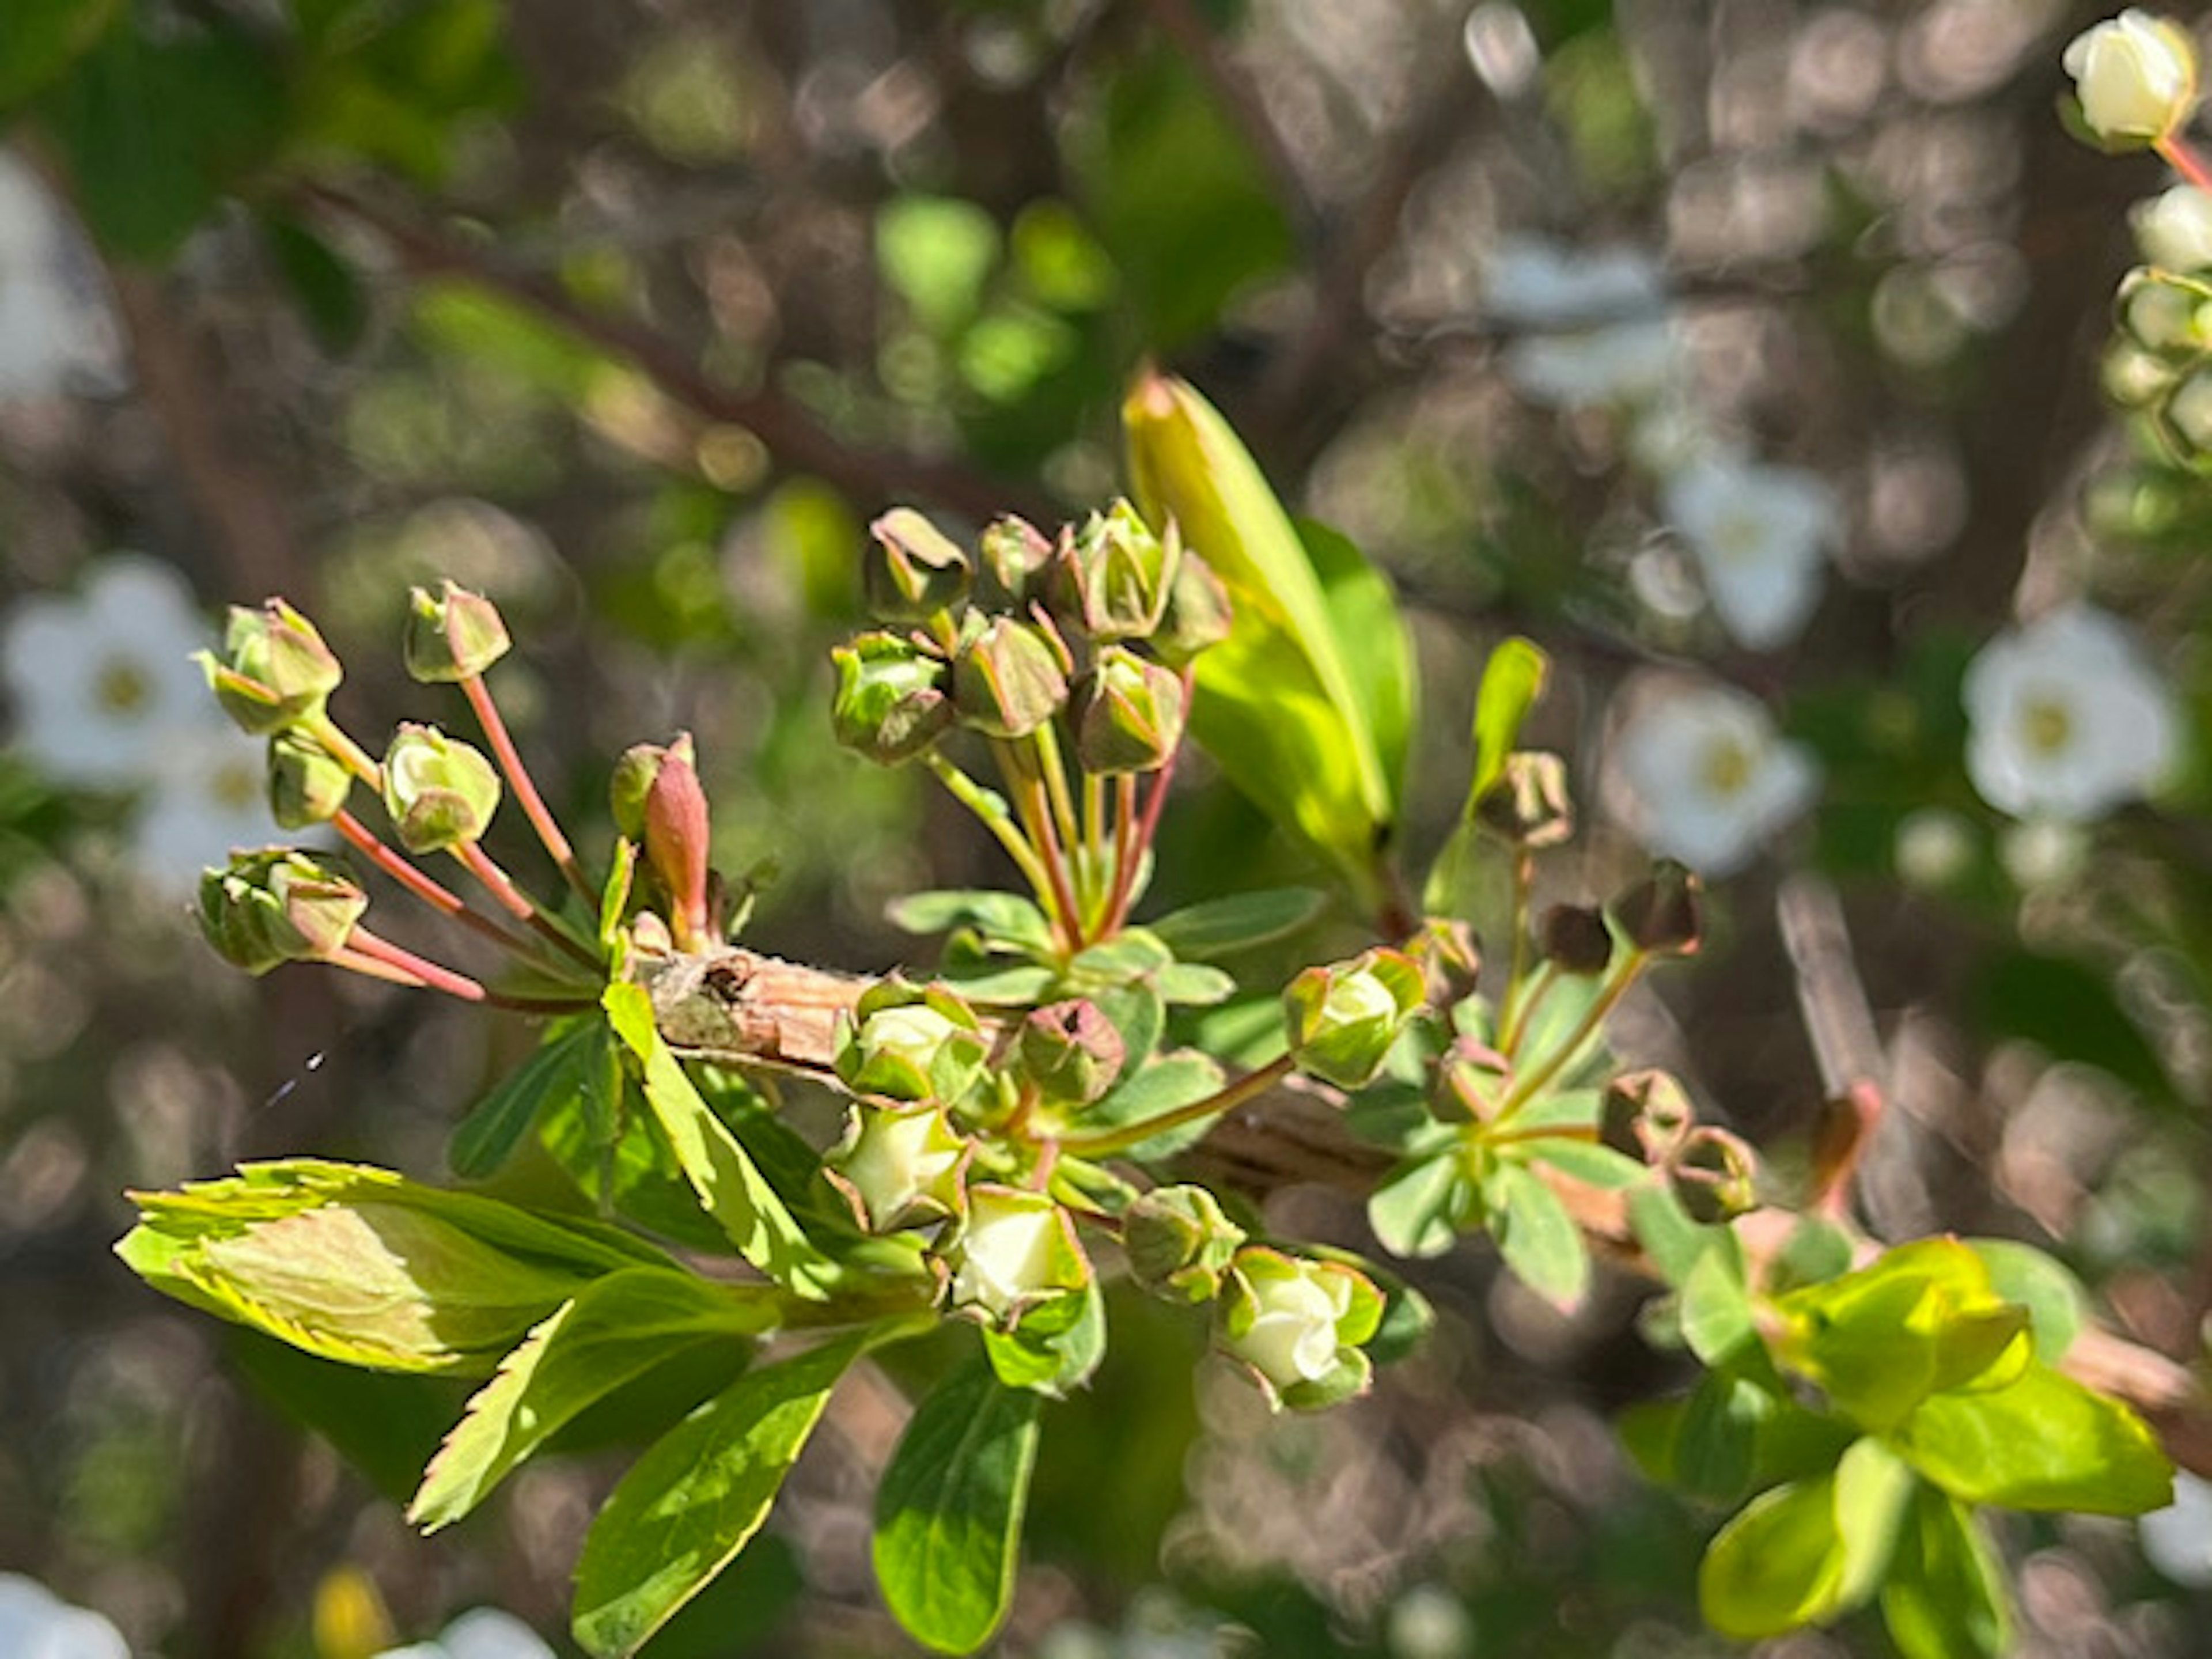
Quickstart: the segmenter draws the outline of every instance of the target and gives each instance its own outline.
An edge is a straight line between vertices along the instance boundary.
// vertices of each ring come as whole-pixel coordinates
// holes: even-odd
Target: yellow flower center
[[[1731,739],[1723,738],[1712,743],[1705,752],[1702,780],[1712,793],[1725,798],[1741,793],[1751,780],[1754,764],[1753,757],[1745,746]]]
[[[2068,747],[2072,738],[2074,721],[2070,709],[2063,702],[2048,697],[2031,699],[2022,709],[2020,717],[2021,732],[2029,749],[2040,757],[2052,757]]]
[[[104,661],[94,682],[94,696],[99,708],[106,714],[128,717],[143,711],[152,695],[152,681],[137,662],[129,657],[117,656]]]

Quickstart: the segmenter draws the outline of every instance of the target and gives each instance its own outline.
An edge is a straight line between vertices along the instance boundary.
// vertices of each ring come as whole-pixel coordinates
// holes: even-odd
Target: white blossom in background
[[[98,1613],[67,1604],[36,1580],[20,1574],[0,1574],[0,1654],[9,1659],[131,1659],[130,1647],[112,1623]]]
[[[1732,638],[1750,649],[1771,650],[1796,638],[1820,602],[1827,550],[1841,536],[1841,514],[1833,492],[1820,477],[1802,470],[1716,456],[1692,460],[1667,479],[1661,490],[1663,514],[1690,550],[1717,614]]]
[[[13,714],[12,744],[51,778],[63,784],[102,788],[131,787],[144,783],[167,752],[221,720],[191,652],[207,643],[210,631],[179,574],[144,556],[122,555],[102,562],[78,596],[39,595],[22,599],[0,624],[0,665]]]
[[[1492,319],[1520,332],[1504,354],[1504,372],[1522,395],[1544,404],[1568,408],[1647,400],[1658,395],[1675,375],[1680,364],[1680,342],[1668,313],[1664,272],[1650,255],[1629,246],[1578,251],[1533,238],[1504,239],[1484,262],[1484,310]]]
[[[80,383],[107,387],[120,379],[120,345],[112,317],[91,276],[92,263],[38,175],[15,156],[0,149],[0,400],[52,395]]]
[[[231,851],[264,846],[280,836],[268,807],[264,744],[224,721],[210,705],[210,718],[177,741],[156,761],[131,830],[133,867],[148,884],[168,896],[187,896],[195,892],[204,868],[225,864]],[[281,835],[288,844],[313,845],[325,837],[294,831]]]
[[[2175,1583],[2197,1589],[2212,1586],[2212,1485],[2185,1470],[2177,1470],[2174,1480],[2174,1500],[2168,1507],[2142,1516],[2137,1522],[2143,1555],[2155,1570]]]
[[[2139,249],[2147,263],[2169,270],[2188,272],[2212,268],[2212,194],[2191,184],[2174,185],[2157,197],[2138,204],[2131,210],[2130,217]]]
[[[479,1608],[459,1616],[434,1639],[375,1655],[374,1659],[555,1659],[554,1650],[522,1621],[499,1609]]]
[[[2077,603],[2002,635],[1984,647],[1966,670],[1962,693],[1970,725],[1966,762],[1975,788],[1990,805],[2014,816],[2077,822],[2095,817],[2154,787],[2173,763],[2179,746],[2179,722],[2171,694],[2142,656],[2130,632],[2113,616]]]
[[[1744,866],[1769,836],[1805,811],[1817,793],[1818,769],[1805,747],[1781,738],[1764,705],[1741,691],[1713,684],[1686,684],[1638,698],[1614,737],[1610,751],[1614,790],[1631,828],[1650,851],[1677,859],[1706,876],[1724,877]]]

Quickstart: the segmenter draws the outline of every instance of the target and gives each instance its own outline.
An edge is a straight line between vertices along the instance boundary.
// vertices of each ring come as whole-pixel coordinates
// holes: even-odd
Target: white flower
[[[181,736],[204,732],[212,714],[204,678],[189,655],[209,633],[180,576],[168,566],[140,556],[119,556],[103,562],[78,599],[40,595],[21,601],[0,629],[0,665],[14,705],[16,743],[22,753],[59,783],[119,788],[142,783]]]
[[[1766,836],[1805,810],[1815,794],[1818,769],[1803,746],[1780,739],[1764,706],[1741,691],[1715,685],[1697,685],[1650,696],[1635,709],[1613,739],[1613,766],[1632,826],[1650,851],[1674,857],[1709,876],[1725,876],[1744,866]]]
[[[835,1159],[832,1174],[859,1204],[866,1224],[872,1231],[886,1231],[913,1221],[951,1214],[957,1206],[959,1173],[965,1158],[967,1145],[950,1127],[941,1109],[932,1108],[901,1111],[860,1104],[854,1108],[859,1122],[851,1146]]]
[[[2118,17],[2091,27],[2069,44],[2063,55],[2064,68],[2075,80],[2084,121],[2100,138],[2149,143],[2162,138],[2187,118],[2196,94],[2197,67],[2193,45],[2179,27],[2139,9],[2129,8]]]
[[[2130,215],[2140,250],[2148,264],[2170,270],[2189,272],[2212,268],[2212,194],[2194,185],[2182,184],[2172,187],[2156,198],[2136,204]]]
[[[139,874],[156,888],[177,896],[193,893],[204,867],[225,865],[232,850],[266,845],[276,832],[267,803],[267,766],[264,744],[228,725],[210,706],[201,726],[178,738],[156,762],[132,829],[133,862]],[[316,838],[295,833],[287,838],[291,844],[311,843]]]
[[[1549,405],[1570,409],[1643,401],[1659,394],[1674,375],[1680,362],[1679,343],[1672,323],[1662,317],[1563,333],[1535,335],[1516,341],[1504,354],[1504,367],[1507,377],[1529,399]]]
[[[1483,263],[1485,309],[1497,320],[1526,328],[1560,329],[1645,319],[1662,309],[1667,295],[1663,275],[1657,263],[1641,250],[1622,246],[1588,250],[1568,248],[1534,237],[1509,237],[1502,240]]]
[[[2176,1583],[2197,1589],[2212,1585],[2212,1484],[2185,1470],[2175,1473],[2173,1501],[2167,1507],[2142,1516],[2137,1522],[2143,1554],[2155,1570]]]
[[[1966,766],[1976,788],[1992,806],[2017,816],[2078,821],[2097,817],[2154,787],[2172,763],[2179,745],[2176,714],[2170,694],[2146,663],[2128,631],[2109,614],[2077,603],[1990,641],[1967,668],[1962,691],[1970,724]]]
[[[384,1652],[374,1659],[556,1659],[552,1649],[530,1627],[507,1613],[494,1608],[479,1608],[460,1615],[434,1640]]]
[[[1338,1323],[1350,1306],[1350,1285],[1307,1270],[1292,1275],[1260,1279],[1253,1286],[1254,1314],[1243,1334],[1228,1338],[1223,1346],[1231,1355],[1253,1366],[1278,1390],[1325,1378],[1334,1370],[1340,1348]]]
[[[1696,560],[1715,610],[1731,636],[1748,648],[1765,650],[1787,643],[1802,629],[1820,599],[1825,550],[1839,534],[1841,520],[1833,494],[1820,478],[1802,470],[1714,457],[1693,462],[1670,477],[1662,488],[1662,509]]]
[[[129,1646],[115,1626],[100,1614],[65,1603],[37,1581],[20,1574],[0,1574],[0,1652],[11,1659],[131,1659]]]
[[[979,1307],[1001,1325],[1008,1322],[1025,1302],[1056,1291],[1079,1288],[1088,1274],[1064,1212],[1043,1194],[980,1184],[970,1190],[969,1221],[956,1248],[950,1300],[952,1308]]]
[[[118,377],[119,341],[103,301],[79,273],[90,269],[53,201],[33,172],[11,155],[0,150],[0,399],[52,394],[78,378],[109,384]]]

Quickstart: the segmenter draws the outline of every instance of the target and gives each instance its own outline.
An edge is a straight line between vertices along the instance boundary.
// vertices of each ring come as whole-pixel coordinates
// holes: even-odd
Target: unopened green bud
[[[1143,773],[1160,769],[1176,750],[1183,736],[1185,709],[1182,680],[1175,672],[1115,645],[1102,647],[1091,672],[1085,677],[1079,700],[1077,751],[1084,769],[1099,775]]]
[[[1431,1106],[1438,1118],[1451,1122],[1486,1122],[1495,1116],[1510,1094],[1514,1079],[1510,1061],[1486,1044],[1473,1037],[1462,1036],[1439,1058],[1435,1067],[1430,1093]]]
[[[1617,896],[1607,908],[1617,932],[1638,950],[1655,956],[1686,956],[1695,953],[1700,945],[1702,884],[1695,873],[1676,861],[1663,860],[1655,865],[1650,876]]]
[[[283,848],[234,854],[226,868],[206,870],[200,883],[198,917],[204,937],[226,961],[257,976],[285,962],[329,957],[344,946],[369,902],[357,883],[305,854]]]
[[[948,1300],[954,1311],[969,1310],[1001,1328],[1011,1328],[1034,1304],[1087,1286],[1092,1273],[1066,1211],[1042,1193],[979,1183],[969,1188],[966,1222],[948,1248],[946,1260],[951,1271]]]
[[[1291,1056],[1301,1072],[1345,1089],[1359,1088],[1375,1078],[1410,1017],[1423,1003],[1425,988],[1422,972],[1408,956],[1394,950],[1376,947],[1347,962],[1304,969],[1285,990],[1285,1003]]]
[[[460,587],[448,579],[435,595],[419,586],[411,588],[404,642],[404,657],[409,675],[422,683],[454,683],[480,675],[509,651],[512,641],[498,609],[487,597]]]
[[[960,1212],[964,1199],[963,1179],[970,1152],[969,1144],[952,1129],[941,1107],[896,1109],[863,1103],[854,1106],[853,1127],[844,1144],[825,1161],[825,1175],[853,1203],[857,1218],[868,1231],[878,1234],[946,1218]]]
[[[1625,1155],[1656,1166],[1668,1162],[1695,1124],[1695,1109],[1680,1082],[1667,1072],[1652,1069],[1620,1074],[1607,1085],[1601,1107],[1600,1134],[1604,1145]]]
[[[1554,905],[1545,912],[1538,929],[1543,956],[1561,972],[1576,976],[1593,976],[1602,973],[1611,960],[1613,941],[1601,910],[1589,906]]]
[[[1667,1169],[1674,1195],[1693,1220],[1707,1224],[1727,1221],[1756,1206],[1756,1157],[1749,1145],[1730,1132],[1705,1124],[1690,1129],[1674,1150]]]
[[[994,520],[980,535],[977,550],[979,568],[977,599],[994,610],[1021,611],[1039,596],[1040,583],[1053,558],[1053,543],[1035,527],[1018,517],[1009,515]]]
[[[1501,775],[1475,805],[1476,817],[1484,828],[1512,845],[1532,850],[1559,845],[1572,836],[1574,820],[1564,763],[1556,754],[1518,750],[1508,756]]]
[[[384,804],[399,841],[409,852],[420,855],[472,843],[481,839],[497,807],[501,792],[498,775],[491,763],[477,750],[428,726],[402,724],[386,751],[383,767]]]
[[[1431,1005],[1441,1008],[1453,1006],[1475,993],[1480,980],[1480,952],[1472,926],[1458,919],[1432,917],[1424,920],[1420,931],[1409,945],[1410,953],[1425,973]]]
[[[946,665],[908,641],[888,633],[866,633],[831,652],[839,680],[831,713],[837,742],[883,765],[896,764],[927,750],[952,723],[955,710],[942,688]]]
[[[957,997],[940,987],[918,988],[893,978],[881,982],[863,995],[850,1015],[841,1017],[834,1063],[837,1076],[853,1092],[902,1101],[954,1102],[967,1092],[980,1074],[988,1047],[974,1012]]]
[[[2158,425],[2171,453],[2183,464],[2199,472],[2212,471],[2212,362],[2195,368],[2175,382],[2158,411]]]
[[[2117,307],[2119,321],[2128,337],[2142,349],[2170,362],[2184,363],[2203,355],[2212,343],[2212,283],[2150,268],[2137,268],[2128,274],[2119,287]]]
[[[1171,523],[1164,536],[1156,535],[1127,501],[1117,501],[1103,514],[1093,514],[1073,538],[1060,565],[1059,611],[1095,640],[1104,641],[1150,636],[1162,622],[1181,562],[1180,537]]]
[[[871,611],[880,621],[921,623],[960,604],[968,596],[972,569],[968,555],[918,511],[901,507],[882,515],[869,527],[873,546],[866,563],[865,585]]]
[[[1195,553],[1185,549],[1179,565],[1164,615],[1149,641],[1162,660],[1176,669],[1183,668],[1206,650],[1228,638],[1233,626],[1233,606],[1225,586],[1209,564]]]
[[[343,676],[342,667],[311,622],[283,599],[272,598],[257,611],[234,606],[229,610],[222,656],[203,652],[198,657],[220,705],[242,729],[254,735],[271,735],[319,711]]]
[[[1302,1260],[1256,1245],[1237,1251],[1224,1284],[1216,1340],[1222,1351],[1242,1364],[1261,1388],[1272,1406],[1302,1410],[1320,1409],[1364,1392],[1371,1380],[1372,1364],[1361,1347],[1379,1328],[1385,1301],[1367,1276],[1339,1263]]]
[[[1200,1186],[1181,1185],[1158,1188],[1140,1196],[1131,1204],[1122,1217],[1122,1245],[1133,1278],[1146,1291],[1169,1301],[1192,1304],[1211,1301],[1218,1294],[1224,1277],[1247,1235],[1227,1217],[1212,1193]]]
[[[1033,1010],[1021,1023],[1015,1050],[1022,1077],[1035,1085],[1042,1098],[1052,1104],[1085,1105],[1100,1099],[1118,1079],[1127,1054],[1121,1034],[1093,1002],[1078,998]]]
[[[1048,720],[1066,704],[1068,696],[1067,665],[1061,649],[1039,628],[1004,616],[993,620],[962,646],[953,665],[953,701],[961,721],[994,738],[1012,738],[1027,735]]]
[[[269,801],[272,817],[280,827],[292,830],[329,821],[347,805],[354,780],[347,767],[313,738],[296,729],[277,732],[270,741],[267,766]]]

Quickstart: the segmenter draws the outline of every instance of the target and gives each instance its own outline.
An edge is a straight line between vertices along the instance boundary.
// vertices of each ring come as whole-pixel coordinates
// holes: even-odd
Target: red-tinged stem
[[[1271,1088],[1296,1069],[1291,1056],[1285,1054],[1204,1099],[1090,1137],[1068,1137],[1059,1142],[1059,1150],[1075,1156],[1095,1158],[1121,1152],[1174,1128],[1222,1115]]]
[[[1127,849],[1127,856],[1119,858],[1114,902],[1109,910],[1109,933],[1116,931],[1126,923],[1127,912],[1133,902],[1135,879],[1145,854],[1152,848],[1181,753],[1188,740],[1187,732],[1156,774],[1133,847]],[[1194,671],[1188,666],[1182,672],[1183,707],[1188,712],[1194,695]]]
[[[1034,751],[1014,740],[994,740],[992,748],[1030,844],[1036,850],[1049,884],[1063,946],[1072,957],[1084,944],[1082,918],[1068,879],[1066,860],[1054,833],[1045,788],[1035,763]]]
[[[1140,820],[1138,775],[1123,773],[1115,778],[1115,805],[1114,879],[1102,927],[1102,935],[1110,937],[1124,925],[1140,858],[1138,836]]]
[[[536,954],[535,943],[470,907],[465,901],[389,847],[350,811],[342,809],[331,820],[339,835],[380,870],[440,915],[452,918],[510,951],[520,954]]]
[[[464,1000],[480,1003],[487,1000],[486,988],[474,979],[441,966],[356,926],[349,936],[349,944],[330,959],[359,968],[362,964],[349,959],[357,957],[396,969],[422,987],[439,990]]]
[[[584,900],[587,907],[597,907],[598,898],[584,875],[572,848],[547,807],[480,675],[464,676],[461,685],[489,746],[518,802],[541,842],[574,890]]]
[[[537,906],[489,857],[477,842],[466,842],[449,850],[508,912],[557,949],[596,972],[602,965],[589,951],[551,921]]]
[[[2155,152],[2189,182],[2200,189],[2212,192],[2212,167],[2177,132],[2157,141],[2154,147]]]
[[[428,988],[426,982],[415,974],[349,948],[341,947],[319,960],[368,977],[414,988]]]

